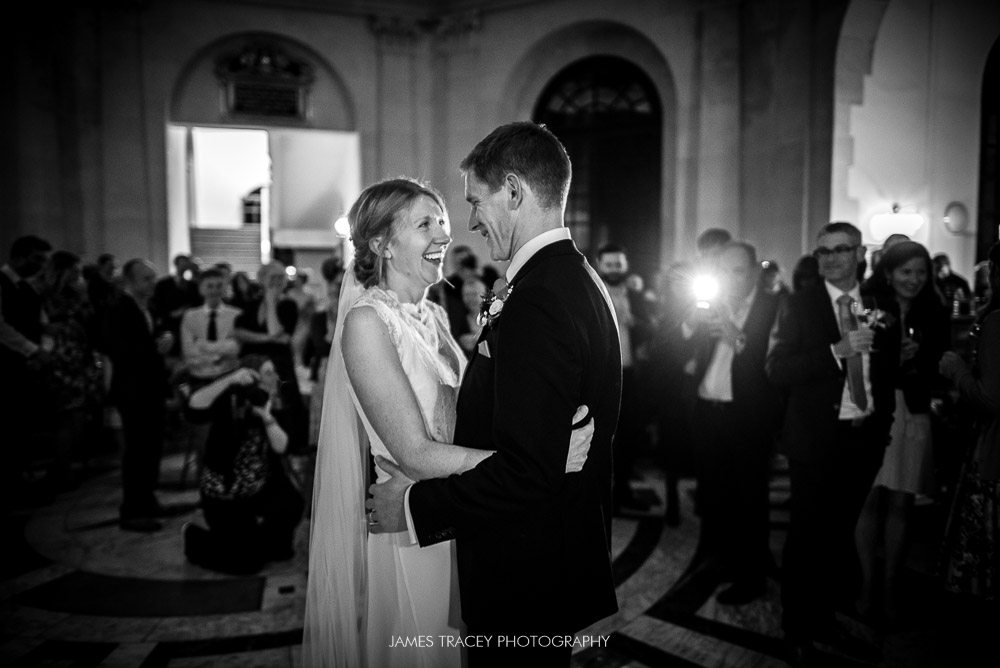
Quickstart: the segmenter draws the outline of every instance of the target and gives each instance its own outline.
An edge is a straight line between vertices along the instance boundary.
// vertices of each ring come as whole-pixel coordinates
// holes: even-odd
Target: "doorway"
[[[641,275],[647,283],[654,278],[660,264],[661,206],[662,107],[650,78],[635,64],[618,56],[590,56],[576,61],[557,73],[539,96],[533,115],[535,121],[546,125],[564,144],[572,162],[573,177],[567,203],[566,222],[580,250],[591,258],[602,245],[611,243],[624,247],[628,255],[632,271]]]
[[[334,231],[334,224],[360,192],[360,146],[357,132],[288,128],[249,128],[172,124],[168,126],[168,212],[171,256],[182,252],[197,256],[204,266],[225,260],[236,270],[254,274],[261,264],[276,256],[310,270],[311,277],[320,277],[319,266],[330,253],[342,252],[342,239]]]

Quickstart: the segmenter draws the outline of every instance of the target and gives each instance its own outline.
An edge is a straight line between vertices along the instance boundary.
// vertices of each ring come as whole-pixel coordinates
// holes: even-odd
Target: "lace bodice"
[[[443,308],[427,299],[418,304],[401,303],[393,292],[375,286],[367,290],[351,308],[372,308],[386,327],[419,405],[426,430],[431,439],[449,444],[453,437],[457,394],[465,364],[465,357],[450,333],[447,316]],[[364,425],[373,453],[396,462],[372,427],[351,387],[351,397]],[[379,469],[378,476],[380,481],[389,477]]]

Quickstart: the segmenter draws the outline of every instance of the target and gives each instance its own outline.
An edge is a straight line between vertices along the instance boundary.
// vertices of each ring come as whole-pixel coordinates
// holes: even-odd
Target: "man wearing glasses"
[[[782,626],[795,658],[807,661],[817,649],[857,655],[862,648],[835,622],[835,610],[849,608],[856,590],[858,568],[853,529],[882,460],[894,409],[894,376],[899,344],[875,325],[860,323],[866,310],[875,305],[862,298],[857,273],[865,252],[860,231],[848,222],[832,222],[821,228],[814,253],[823,282],[791,295],[773,332],[766,364],[769,379],[789,392],[781,441],[788,460],[791,497],[790,522],[783,557]]]

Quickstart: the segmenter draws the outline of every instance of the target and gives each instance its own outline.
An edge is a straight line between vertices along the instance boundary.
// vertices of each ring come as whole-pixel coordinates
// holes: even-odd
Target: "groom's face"
[[[470,213],[469,230],[483,235],[486,239],[491,259],[495,261],[505,261],[511,259],[513,232],[506,189],[502,187],[493,192],[487,183],[480,180],[471,170],[465,173],[465,196],[472,208]]]

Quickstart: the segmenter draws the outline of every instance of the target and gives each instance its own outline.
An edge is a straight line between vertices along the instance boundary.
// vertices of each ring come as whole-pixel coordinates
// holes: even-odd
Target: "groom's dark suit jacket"
[[[464,376],[458,400],[455,442],[462,446],[497,450],[496,454],[464,474],[416,483],[410,490],[409,505],[421,546],[456,537],[462,610],[465,623],[476,632],[570,633],[617,611],[610,555],[611,445],[618,417],[621,393],[621,351],[611,307],[599,279],[571,240],[548,244],[532,256],[512,280],[512,290],[499,317],[487,328]],[[565,474],[572,415],[580,404],[587,404],[596,423],[588,458],[581,473]]]

